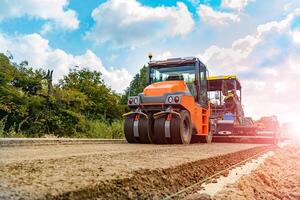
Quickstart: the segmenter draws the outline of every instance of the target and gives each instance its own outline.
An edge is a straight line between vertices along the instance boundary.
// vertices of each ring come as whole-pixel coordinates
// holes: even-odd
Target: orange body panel
[[[191,119],[193,126],[197,131],[197,135],[207,135],[209,130],[208,128],[209,122],[210,108],[205,108],[200,105],[196,103],[194,97],[189,95],[182,95],[181,104],[187,111],[189,111]],[[183,91],[189,91],[188,87],[184,81],[176,80],[174,81],[165,81],[151,84],[144,89],[144,95],[147,96],[162,96],[166,93],[178,92]],[[153,105],[164,105],[160,103],[156,103],[152,102],[154,103],[146,103],[142,104],[142,106]]]
[[[185,108],[190,112],[190,115],[193,126],[197,131],[197,135],[207,135],[209,131],[209,114],[210,116],[209,108],[205,108],[200,105],[197,103],[195,101],[193,96],[189,96],[185,95],[182,97],[181,105]]]
[[[162,96],[166,93],[168,93],[178,91],[184,91],[189,90],[184,82],[185,81],[179,81],[175,80],[177,81],[165,81],[151,84],[144,89],[144,95],[147,96]]]

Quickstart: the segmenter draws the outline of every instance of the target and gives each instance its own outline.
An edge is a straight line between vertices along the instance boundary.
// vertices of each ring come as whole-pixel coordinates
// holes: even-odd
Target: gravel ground
[[[3,147],[25,146],[35,146],[56,145],[63,145],[82,144],[101,144],[122,143],[128,143],[123,139],[89,139],[69,138],[0,138],[0,148]]]
[[[183,145],[158,145],[126,144],[100,144],[84,145],[79,145],[30,146],[22,147],[0,147],[0,199],[71,199],[92,198],[104,199],[106,198],[117,199],[121,197],[134,198],[154,198],[156,193],[160,197],[170,192],[175,191],[184,184],[194,181],[193,177],[200,178],[229,164],[227,161],[235,162],[256,152],[262,147],[262,145],[246,144],[213,144],[207,145],[203,144]],[[141,187],[143,184],[148,184],[153,189]],[[114,196],[114,191],[119,194]],[[234,153],[243,150],[245,152]],[[215,168],[210,168],[213,164]],[[169,185],[164,185],[165,181]],[[247,150],[253,148],[253,150]]]
[[[293,144],[280,148],[275,151],[275,155],[267,159],[259,168],[248,175],[243,177],[237,182],[231,185],[229,185],[214,197],[214,199],[222,199],[243,200],[268,199],[269,200],[299,200],[300,198],[300,143],[296,144]]]

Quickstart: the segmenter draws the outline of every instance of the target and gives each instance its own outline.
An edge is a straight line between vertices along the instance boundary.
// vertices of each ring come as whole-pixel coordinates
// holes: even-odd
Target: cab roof
[[[149,67],[160,66],[174,65],[189,64],[195,63],[196,61],[201,62],[197,57],[187,57],[183,58],[169,58],[171,59],[157,61],[155,60],[149,62]]]
[[[230,83],[234,83],[236,84],[236,88],[237,90],[241,90],[241,86],[240,82],[237,77],[236,75],[227,75],[225,76],[212,76],[208,77],[208,82],[209,88],[208,86],[208,91],[215,91],[222,90],[222,85],[223,81],[227,82],[228,89],[230,90],[234,89],[234,84],[230,84]]]

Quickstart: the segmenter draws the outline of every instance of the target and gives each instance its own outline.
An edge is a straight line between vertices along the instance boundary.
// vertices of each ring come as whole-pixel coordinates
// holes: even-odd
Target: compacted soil
[[[210,175],[270,147],[271,146],[248,144],[216,144],[170,145],[117,144],[98,144],[56,145],[38,146],[0,147],[0,199],[127,199],[159,199],[163,197],[202,179]]]
[[[253,200],[257,199],[276,200],[299,200],[300,198],[300,143],[296,144],[291,144],[286,146],[282,148],[278,148],[275,152],[274,156],[267,159],[259,168],[248,175],[243,177],[237,182],[235,184],[229,185],[214,197],[214,199],[219,199],[223,200],[227,199],[238,200]]]

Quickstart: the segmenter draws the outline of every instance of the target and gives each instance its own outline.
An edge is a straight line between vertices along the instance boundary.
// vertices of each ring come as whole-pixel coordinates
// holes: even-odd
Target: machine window
[[[192,95],[196,98],[197,94],[195,84],[195,66],[193,65],[181,65],[179,66],[174,66],[170,67],[170,66],[165,67],[161,66],[156,67],[152,67],[150,71],[150,79],[151,83],[166,81],[179,80],[184,80],[187,85]]]
[[[150,71],[150,79],[151,83],[166,81],[171,80],[183,80],[187,83],[193,83],[195,80],[195,69],[193,65],[182,65],[184,66],[179,66],[169,67],[171,66],[163,67],[152,67]]]
[[[200,76],[199,74],[200,80],[200,104],[205,105],[207,104],[207,99],[208,101],[207,94],[207,82],[206,71],[206,67],[204,65],[200,65]]]

